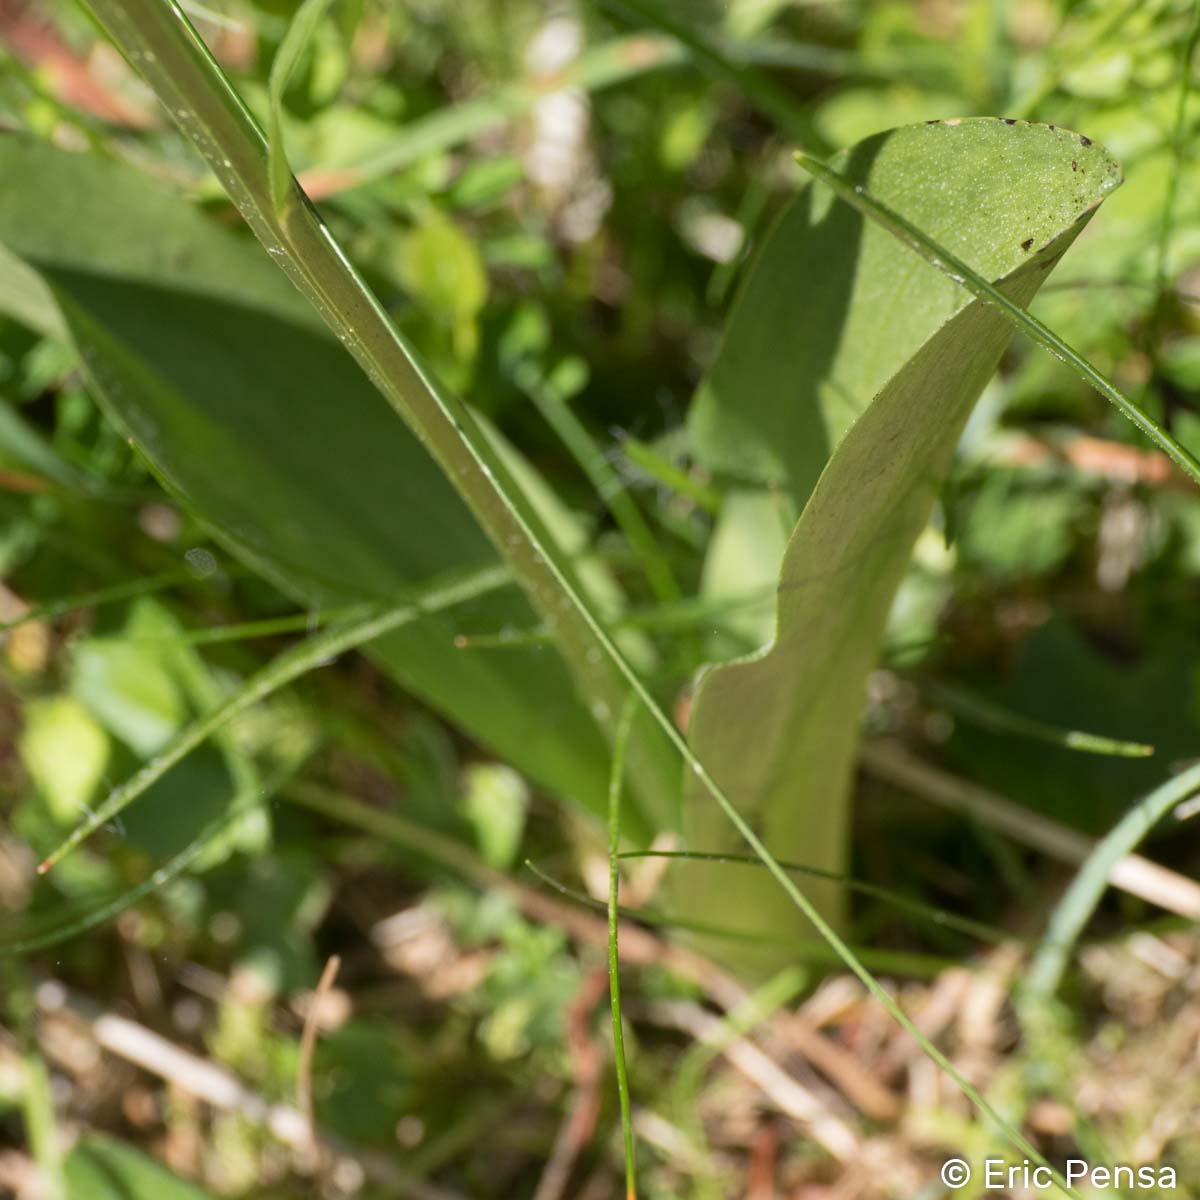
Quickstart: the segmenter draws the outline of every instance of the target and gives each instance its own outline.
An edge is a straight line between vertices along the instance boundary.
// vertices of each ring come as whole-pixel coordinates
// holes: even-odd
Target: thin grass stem
[[[653,533],[625,485],[583,423],[575,414],[566,399],[554,394],[546,384],[536,383],[524,389],[545,422],[550,426],[585,474],[625,537],[655,596],[661,603],[681,599],[682,592]]]
[[[1154,755],[1154,746],[1144,743],[1118,739],[1084,731],[1062,728],[1016,713],[957,687],[926,681],[918,685],[920,691],[936,704],[969,721],[999,733],[1011,733],[1083,753],[1115,757],[1142,758]]]
[[[636,1200],[636,1161],[628,1074],[625,1054],[619,971],[619,913],[621,810],[621,800],[626,751],[637,708],[636,697],[631,693],[622,710],[613,752],[609,792],[608,821],[609,889],[607,911],[608,933],[608,966],[614,1059],[620,1108],[625,1162],[626,1200]]]
[[[195,579],[195,573],[189,570],[175,570],[127,581],[91,591],[75,594],[32,606],[15,618],[0,622],[0,634],[35,620],[52,619],[74,612],[161,591]]]
[[[780,866],[792,873],[838,883],[848,890],[880,900],[938,926],[957,931],[990,944],[1021,942],[1020,936],[912,899],[888,888],[857,880],[850,876],[780,859]],[[722,852],[636,850],[622,852],[618,857],[624,859],[656,858],[704,861],[762,868],[763,864],[756,856]]]

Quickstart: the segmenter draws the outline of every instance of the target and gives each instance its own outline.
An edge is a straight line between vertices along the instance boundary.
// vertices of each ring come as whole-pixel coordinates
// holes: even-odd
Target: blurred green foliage
[[[355,1144],[411,1151],[415,1169],[480,1197],[532,1195],[572,1083],[562,1016],[585,971],[565,936],[456,881],[446,865],[289,804],[292,752],[308,755],[297,777],[410,817],[492,868],[517,873],[525,856],[585,877],[602,841],[596,828],[518,772],[362,661],[331,663],[185,760],[110,829],[39,882],[32,868],[84,811],[296,635],[267,635],[191,644],[191,634],[297,613],[297,590],[246,571],[158,482],[96,405],[64,340],[6,318],[0,328],[0,622],[131,580],[161,579],[152,592],[28,621],[5,632],[0,647],[0,903],[0,937],[138,882],[249,789],[270,792],[189,870],[111,925],[31,961],[108,1005],[147,1003],[117,963],[150,961],[165,1025],[275,1098],[291,1098],[298,1024],[287,1008],[332,953],[356,949],[341,978],[357,1011],[317,1047],[315,1099],[321,1123]],[[637,636],[660,696],[683,697],[697,663],[761,645],[773,618],[760,593],[782,548],[777,496],[701,471],[681,430],[694,388],[714,359],[742,265],[800,182],[786,139],[733,88],[611,6],[484,0],[338,4],[286,94],[288,150],[327,223],[428,362],[521,449],[642,622]],[[1100,832],[1145,788],[1195,753],[1200,715],[1195,606],[1200,560],[1200,499],[1154,461],[1123,421],[1061,363],[1016,342],[974,416],[890,618],[887,655],[872,683],[870,728],[903,735],[962,774],[1081,829]],[[787,89],[823,154],[904,121],[998,114],[1064,125],[1100,141],[1122,163],[1126,178],[1034,304],[1034,311],[1200,453],[1200,183],[1193,104],[1176,154],[1173,129],[1193,4],[1178,0],[688,1],[686,18]],[[0,103],[5,128],[147,171],[223,226],[237,227],[219,187],[76,6],[57,0],[29,18],[66,52],[67,76],[4,26]],[[1037,863],[981,830],[866,788],[856,823],[854,874],[999,924],[1038,910],[1045,896]],[[131,1147],[187,1128],[188,1116],[165,1110],[143,1125],[85,1096],[72,1115],[123,1140],[89,1134],[67,1158],[66,1179],[79,1197],[195,1195]],[[607,504],[532,397],[541,386],[570,408],[652,529],[659,555],[685,595],[707,597],[697,617],[662,604]],[[295,6],[286,1],[209,0],[188,10],[256,113],[265,116],[267,70]],[[1152,760],[1093,759],[946,715],[911,684],[951,682],[1031,719],[1154,743]],[[308,1194],[244,1126],[214,1124],[212,1156],[196,1168],[207,1189],[235,1195]],[[912,928],[881,901],[860,900],[852,915],[855,939],[901,950],[965,953],[957,934]],[[458,635],[535,637],[531,645],[459,650],[490,659],[480,677],[536,670],[536,633],[523,606],[503,614],[475,610]],[[419,910],[432,956],[419,967],[390,965],[371,934],[386,917]],[[648,1148],[647,1197],[719,1194],[706,1172]],[[677,1048],[667,1039],[638,1047],[634,1090],[651,1109],[667,1092]],[[205,993],[199,1025],[184,1022],[202,973],[256,981],[248,991]],[[418,984],[474,954],[482,965],[458,990],[432,995]],[[22,1142],[18,1093],[0,1081],[0,1140]],[[608,1102],[588,1167],[618,1170]],[[1155,851],[1194,875],[1198,847],[1184,831]],[[253,502],[257,486],[215,457],[203,466]],[[594,73],[577,90],[555,91],[562,73],[586,55]],[[637,980],[647,996],[689,991],[662,971]],[[299,605],[300,620],[323,621],[330,600]],[[199,387],[213,383],[201,359],[190,366]],[[318,399],[336,415],[340,382]],[[1122,901],[1126,923],[1148,914]]]

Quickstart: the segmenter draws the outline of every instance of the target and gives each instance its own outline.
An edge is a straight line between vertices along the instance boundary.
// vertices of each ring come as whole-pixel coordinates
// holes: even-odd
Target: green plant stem
[[[1109,876],[1116,862],[1136,848],[1159,820],[1175,806],[1200,790],[1200,766],[1194,766],[1154,790],[1137,803],[1097,845],[1078,872],[1070,887],[1057,905],[1031,965],[1023,991],[1027,1005],[1037,1008],[1050,1000],[1058,988],[1071,950],[1096,908],[1108,884]]]
[[[297,632],[312,632],[317,627],[370,615],[373,606],[360,604],[318,611],[301,612],[273,618],[192,629],[186,629],[176,636],[150,637],[136,640],[183,644],[195,646],[262,638]]]
[[[790,947],[797,962],[814,962],[837,965],[845,960],[825,939],[799,941],[790,935],[763,933],[674,916],[648,907],[632,908],[620,905],[618,912],[621,917],[654,927],[712,938],[724,939],[732,943]],[[856,945],[847,947],[864,966],[892,974],[923,978],[934,978],[957,961],[944,957],[878,949]],[[602,913],[608,908],[606,903],[567,885],[546,872],[530,860],[526,860],[525,867],[544,884],[560,895],[583,907]]]
[[[718,490],[696,481],[690,474],[661,455],[651,447],[631,436],[626,436],[621,443],[621,449],[630,462],[664,486],[689,499],[710,514],[719,513],[723,497]]]
[[[1080,730],[1062,729],[1008,710],[962,689],[930,681],[918,683],[919,690],[932,701],[969,721],[1001,733],[1011,733],[1081,752],[1105,756],[1142,758],[1154,755],[1154,746],[1143,743],[1117,739]]]
[[[567,400],[555,394],[544,384],[534,384],[525,390],[542,417],[551,427],[586,475],[624,535],[656,598],[665,603],[680,600],[682,593],[652,531],[625,486],[583,423],[572,410]]]
[[[44,873],[101,826],[121,812],[184,757],[227,724],[230,720],[296,679],[341,654],[365,644],[419,617],[443,610],[511,582],[507,569],[497,566],[427,588],[386,611],[347,626],[336,627],[288,649],[247,680],[235,693],[181,731],[168,746],[107,796],[38,867],[39,873]]]
[[[831,188],[839,198],[885,229],[936,268],[977,297],[994,306],[1019,329],[1061,361],[1073,367],[1087,383],[1113,404],[1125,417],[1162,450],[1196,483],[1200,485],[1200,462],[1164,428],[1145,413],[1086,359],[1038,319],[1005,296],[1000,290],[902,216],[855,185],[849,183],[824,161],[799,150],[797,160],[808,172]]]
[[[890,889],[857,880],[850,876],[780,859],[780,865],[788,872],[839,883],[848,890],[880,900],[912,915],[942,927],[953,930],[992,944],[1019,942],[1020,937],[1006,931],[914,900]],[[759,859],[752,855],[719,852],[637,850],[622,852],[618,857],[622,859],[660,858],[670,860],[694,860],[748,866],[761,869],[763,865]]]
[[[42,619],[52,619],[72,612],[160,591],[196,579],[195,573],[187,570],[176,570],[127,581],[89,592],[81,593],[32,606],[19,616],[0,623],[0,633],[13,629],[31,621]]]
[[[627,744],[637,710],[636,697],[631,693],[622,711],[613,753],[609,793],[608,827],[609,885],[607,912],[608,934],[608,966],[614,1059],[618,1090],[625,1160],[626,1200],[636,1200],[636,1162],[629,1086],[624,1044],[619,967],[619,913],[621,810],[621,797]]]

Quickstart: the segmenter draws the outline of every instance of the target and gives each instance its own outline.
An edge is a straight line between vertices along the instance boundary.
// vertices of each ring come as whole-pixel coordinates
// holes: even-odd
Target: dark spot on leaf
[[[1049,130],[1054,131],[1057,127],[1053,124],[1049,124],[1048,126]]]
[[[925,124],[930,125],[935,125],[940,123],[940,119],[930,119],[925,122]]]
[[[1092,140],[1085,136],[1081,135],[1080,140],[1082,145],[1089,148],[1092,144]]]
[[[1034,238],[1030,237],[1021,243],[1021,248],[1027,252],[1032,248]]]
[[[1078,171],[1078,166],[1077,162],[1073,160],[1071,166],[1073,171]]]
[[[1010,118],[1002,118],[1003,122],[1007,125],[1014,125],[1017,123],[1016,119]]]

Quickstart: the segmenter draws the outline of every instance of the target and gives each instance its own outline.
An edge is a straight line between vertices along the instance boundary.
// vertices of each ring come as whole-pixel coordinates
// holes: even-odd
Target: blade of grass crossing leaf
[[[279,216],[284,217],[288,205],[297,201],[290,165],[287,158],[282,119],[284,95],[291,76],[303,55],[320,22],[332,5],[333,0],[305,0],[291,21],[272,63],[268,83],[269,109],[268,168],[272,201]]]
[[[974,295],[996,307],[1019,329],[1061,361],[1073,367],[1087,383],[1107,399],[1132,423],[1171,458],[1195,482],[1200,485],[1200,462],[1161,425],[1143,411],[1086,359],[1034,316],[1010,300],[992,284],[896,212],[845,180],[825,162],[800,150],[796,159],[805,169],[832,189],[839,198],[891,233],[927,261]]]
[[[469,599],[511,582],[511,574],[501,566],[476,572],[463,579],[429,587],[420,595],[409,597],[395,607],[345,627],[336,627],[288,649],[251,677],[229,698],[182,730],[164,750],[108,795],[38,868],[39,873],[44,873],[101,826],[114,818],[189,753],[242,712],[309,671],[328,663],[332,658],[365,644],[408,622]]]
[[[1107,886],[1114,864],[1135,849],[1160,819],[1178,804],[1200,791],[1200,766],[1193,766],[1148,794],[1131,809],[1096,846],[1055,909],[1027,976],[1024,995],[1029,1005],[1035,1007],[1049,1001],[1057,990],[1071,950],[1097,906]]]
[[[509,562],[534,601],[554,623],[565,652],[595,700],[594,713],[611,738],[625,691],[619,680],[622,675],[659,728],[790,899],[880,1003],[915,1038],[927,1054],[1016,1148],[1050,1170],[1064,1192],[1078,1195],[1017,1130],[1013,1129],[922,1033],[785,872],[700,761],[595,616],[505,467],[462,402],[440,390],[417,362],[396,329],[307,204],[288,207],[288,221],[278,222],[264,173],[264,148],[260,131],[178,6],[155,0],[90,0],[90,5],[117,44],[138,67],[211,164],[249,224],[346,345],[394,407],[418,431]],[[778,107],[772,91],[759,89],[762,102]],[[670,788],[669,778],[660,774],[659,787]]]
[[[618,1090],[625,1161],[626,1200],[636,1200],[636,1162],[629,1086],[624,1044],[619,967],[619,915],[621,800],[626,751],[634,717],[637,711],[636,697],[631,693],[622,710],[614,746],[610,784],[608,821],[609,887],[607,912],[608,930],[608,964],[614,1061]]]
[[[655,606],[629,610],[612,620],[612,629],[638,629],[652,631],[692,630],[709,625],[721,617],[748,607],[762,604],[773,599],[775,588],[763,588],[738,595],[709,597],[697,596]],[[497,632],[459,635],[455,642],[459,648],[472,650],[509,649],[521,646],[537,646],[552,641],[552,636],[545,627],[516,630],[502,630]],[[927,640],[923,646],[933,643]]]

